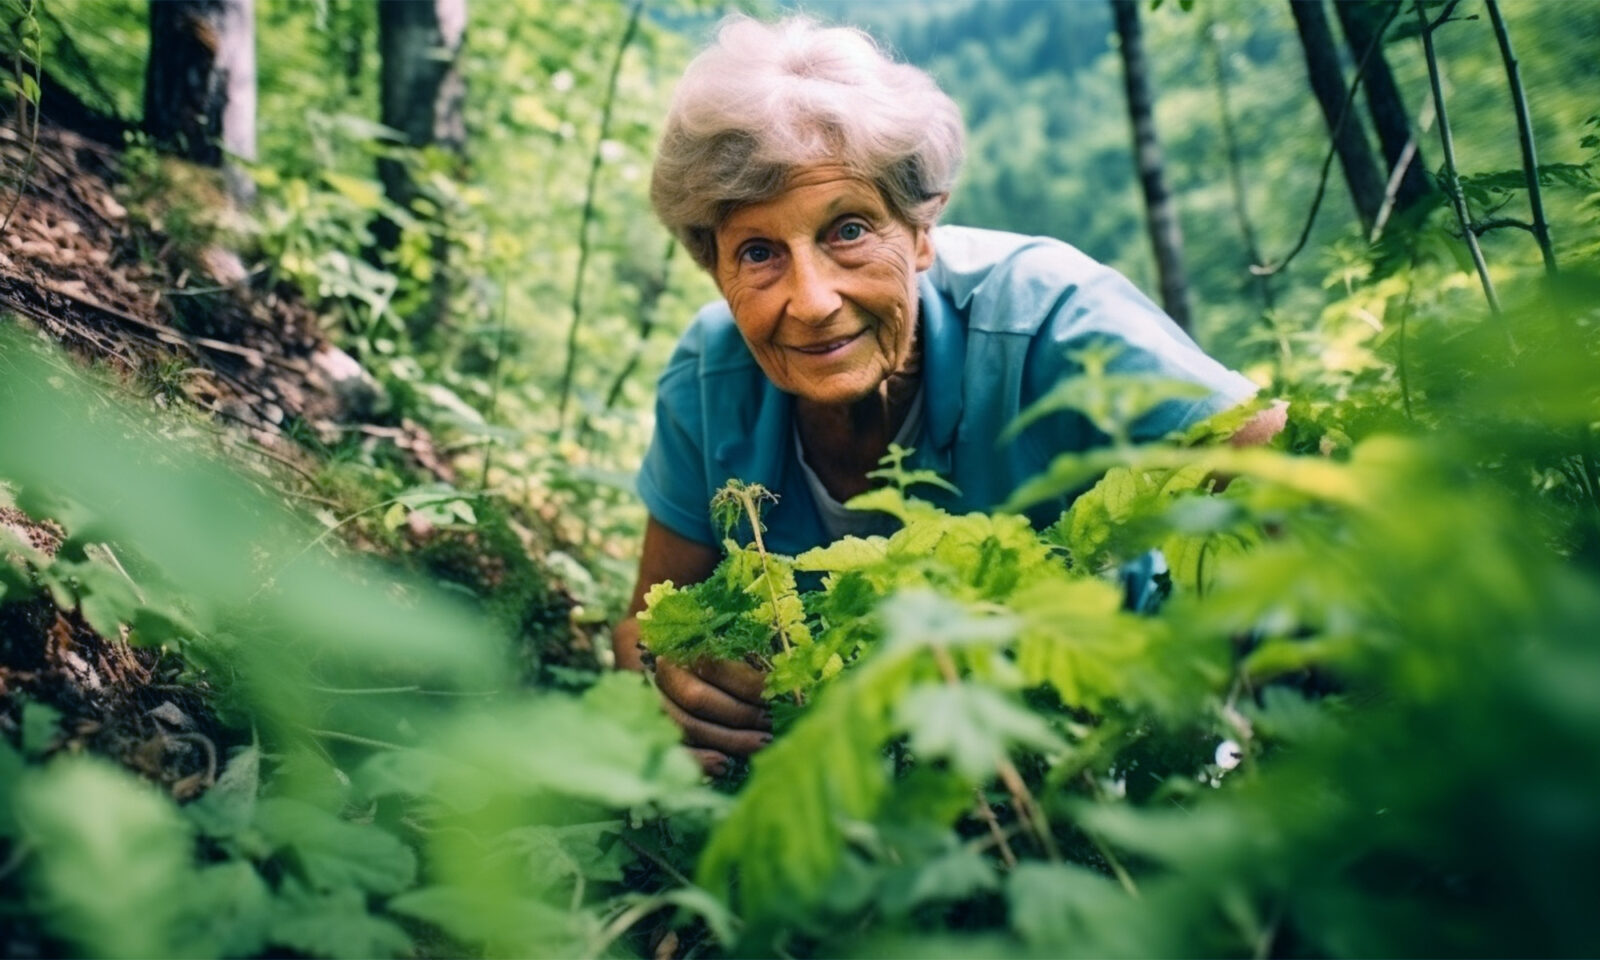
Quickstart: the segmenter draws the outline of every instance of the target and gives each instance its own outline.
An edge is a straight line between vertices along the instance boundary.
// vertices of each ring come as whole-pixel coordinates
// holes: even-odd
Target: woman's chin
[[[883,378],[845,374],[832,377],[815,379],[793,385],[789,391],[800,400],[817,406],[838,407],[848,407],[872,395],[881,384]]]

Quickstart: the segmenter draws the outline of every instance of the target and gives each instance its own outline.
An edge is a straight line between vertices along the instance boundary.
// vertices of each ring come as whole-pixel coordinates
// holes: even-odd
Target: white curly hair
[[[657,214],[703,268],[711,270],[716,260],[715,229],[735,208],[776,196],[796,171],[815,164],[837,164],[877,186],[893,213],[912,226],[931,227],[941,213],[959,170],[965,144],[960,110],[926,72],[888,58],[868,34],[854,28],[824,27],[804,16],[768,23],[737,15],[723,21],[712,44],[690,63],[673,97],[652,174],[651,199]]]

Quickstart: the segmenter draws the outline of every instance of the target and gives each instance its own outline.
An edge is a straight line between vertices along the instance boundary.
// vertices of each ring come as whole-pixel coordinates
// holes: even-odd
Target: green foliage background
[[[664,656],[743,655],[770,662],[777,741],[724,783],[704,784],[644,681],[630,675],[542,673],[544,689],[513,688],[517,615],[335,548],[346,524],[380,542],[412,513],[486,533],[506,509],[537,518],[602,610],[621,608],[641,516],[627,480],[650,428],[651,378],[709,287],[647,214],[649,155],[672,80],[715,18],[704,5],[651,6],[623,58],[610,130],[600,133],[607,81],[630,11],[619,3],[475,3],[468,35],[470,162],[460,181],[442,156],[400,152],[377,137],[370,4],[261,2],[260,203],[248,232],[261,263],[323,306],[331,332],[385,382],[395,410],[428,424],[482,483],[418,488],[392,463],[356,447],[327,448],[322,482],[348,509],[319,523],[227,471],[175,421],[127,403],[9,328],[0,343],[0,472],[7,500],[63,521],[73,536],[56,559],[0,541],[0,606],[51,596],[110,636],[120,624],[208,685],[239,740],[204,799],[180,806],[104,760],[51,754],[57,720],[42,703],[23,706],[20,738],[0,744],[0,911],[82,955],[636,955],[654,952],[669,927],[683,951],[745,955],[1591,954],[1600,836],[1600,668],[1590,636],[1600,617],[1596,264],[1600,256],[1595,6],[1508,3],[1546,165],[1567,165],[1547,196],[1564,275],[1547,281],[1528,237],[1505,230],[1484,237],[1507,314],[1488,317],[1444,208],[1368,250],[1335,182],[1309,248],[1280,280],[1278,310],[1262,315],[1230,214],[1202,28],[1220,24],[1258,229],[1273,256],[1298,229],[1324,145],[1282,4],[1157,9],[1146,16],[1170,178],[1182,206],[1203,342],[1292,401],[1290,425],[1272,450],[1235,451],[1211,444],[1229,428],[1061,459],[1020,498],[1094,486],[1041,535],[1012,516],[950,517],[917,502],[905,476],[862,503],[901,516],[903,531],[783,559],[741,542],[707,585],[656,590],[647,635]],[[859,21],[936,74],[967,111],[973,148],[950,220],[1061,236],[1151,286],[1108,18],[1098,4],[820,5],[817,15]],[[1453,120],[1477,214],[1523,210],[1510,114],[1488,25],[1469,19],[1439,33]],[[86,100],[131,117],[138,105],[143,6],[107,0],[49,9],[44,52]],[[379,152],[413,163],[442,227],[414,217],[393,261],[368,265],[366,223],[388,209],[372,169]],[[1126,614],[1105,574],[1155,545],[1170,558],[1173,596],[1151,617]],[[449,239],[455,317],[432,337],[414,341],[403,322],[428,294],[430,229]],[[589,235],[573,414],[558,424],[559,385],[583,231]],[[1425,84],[1414,39],[1388,47],[1415,116]],[[135,142],[127,176],[159,190],[160,164]],[[1099,408],[1114,385],[1091,382],[1061,401]],[[588,169],[602,159],[590,223],[582,223]],[[125,572],[95,559],[111,543]]]

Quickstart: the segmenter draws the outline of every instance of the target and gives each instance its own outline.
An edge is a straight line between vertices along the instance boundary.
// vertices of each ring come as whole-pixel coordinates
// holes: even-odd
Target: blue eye
[[[771,248],[757,244],[746,247],[741,253],[741,258],[745,261],[752,264],[763,264],[772,258],[773,254]]]
[[[861,222],[851,221],[843,224],[838,228],[837,235],[841,241],[850,242],[860,239],[866,234],[866,228]]]

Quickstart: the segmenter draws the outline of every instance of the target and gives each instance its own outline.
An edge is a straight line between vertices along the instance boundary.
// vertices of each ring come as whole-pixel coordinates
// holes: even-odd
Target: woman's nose
[[[835,267],[818,255],[806,253],[793,256],[790,277],[790,293],[788,311],[796,320],[810,324],[823,324],[836,314],[844,302],[838,287]]]

